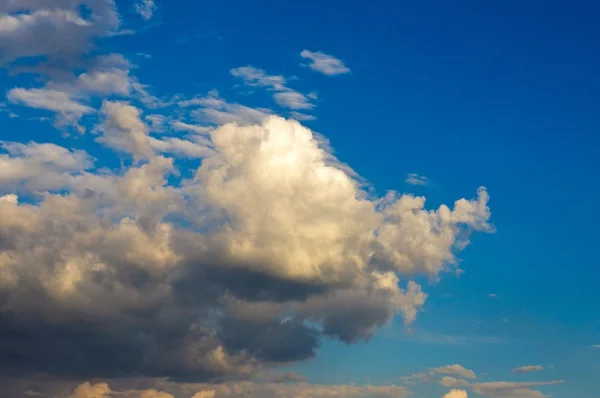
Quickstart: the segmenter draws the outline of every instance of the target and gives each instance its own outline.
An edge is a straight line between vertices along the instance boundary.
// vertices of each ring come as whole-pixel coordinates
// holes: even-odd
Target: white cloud
[[[56,122],[58,126],[63,126],[74,125],[78,131],[83,132],[84,130],[78,123],[83,115],[94,112],[94,109],[77,101],[67,92],[43,88],[37,89],[14,88],[9,91],[7,95],[8,100],[14,103],[38,109],[48,110],[59,113],[59,117]]]
[[[286,85],[286,79],[282,76],[275,76],[267,75],[265,71],[251,66],[246,66],[233,69],[230,71],[232,75],[243,79],[245,84],[251,86],[258,86],[265,87],[277,91],[273,96],[277,104],[282,107],[296,110],[307,109],[312,109],[314,106],[307,96],[289,88]]]
[[[468,395],[466,391],[464,390],[452,389],[452,390],[445,394],[444,394],[443,398],[468,398]]]
[[[439,375],[451,375],[469,379],[476,379],[476,375],[473,371],[458,364],[454,364],[430,369],[429,371],[421,373],[417,373],[401,378],[408,381],[417,380],[424,382],[429,382]],[[457,379],[449,376],[443,376],[440,381],[441,384],[447,387],[458,387],[468,385],[470,384],[466,381]]]
[[[290,116],[296,120],[301,121],[311,121],[316,119],[316,117],[312,115],[309,115],[294,111],[292,111],[291,113],[290,111]]]
[[[142,18],[146,20],[150,20],[157,9],[157,7],[154,0],[139,0],[135,5],[135,10]]]
[[[107,146],[117,150],[129,153],[137,160],[152,157],[153,153],[148,134],[149,128],[140,118],[141,112],[140,110],[124,102],[115,102],[105,101],[102,106],[102,112],[105,117],[105,122],[100,128],[103,134],[96,140]]]
[[[422,185],[420,186],[430,185],[430,181],[427,177],[414,173],[409,173],[406,178],[405,182],[410,185]]]
[[[307,50],[303,50],[300,54],[302,58],[308,59],[312,62],[308,65],[311,69],[329,76],[349,73],[351,70],[344,65],[343,61],[337,58],[319,51],[313,52]]]
[[[284,92],[279,92],[274,95],[274,99],[280,106],[288,108],[297,110],[306,109],[311,109],[315,106],[309,102],[307,97],[295,91],[286,91]]]
[[[199,134],[205,134],[209,132],[214,129],[213,127],[197,125],[190,124],[179,121],[174,121],[170,124],[172,128],[177,131],[185,131],[194,133]]]
[[[0,142],[0,146],[6,153],[0,155],[0,194],[10,192],[10,190],[18,191],[24,189],[30,191],[44,191],[60,189],[70,185],[74,174],[80,174],[92,166],[92,159],[83,151],[72,151],[54,144],[44,144],[32,143],[24,144],[12,142]]]
[[[245,126],[255,124],[260,124],[272,112],[268,109],[252,108],[236,103],[230,103],[219,97],[217,92],[212,91],[205,97],[198,97],[191,100],[179,101],[179,106],[186,108],[190,107],[195,109],[190,114],[200,122],[219,126],[228,123],[236,123],[241,126]]]
[[[234,76],[243,79],[245,84],[251,86],[256,86],[267,87],[276,90],[287,90],[286,83],[286,79],[282,76],[277,76],[267,75],[264,70],[251,66],[246,66],[232,69],[229,72]]]
[[[527,373],[540,371],[544,369],[542,366],[537,365],[533,366],[534,365],[531,365],[527,366],[523,366],[513,369],[513,372],[516,373]]]
[[[542,382],[489,382],[485,383],[471,384],[471,389],[477,394],[490,397],[507,398],[543,398],[547,396],[536,390],[532,390],[531,388],[553,385],[565,382],[561,380],[554,380],[556,381]]]

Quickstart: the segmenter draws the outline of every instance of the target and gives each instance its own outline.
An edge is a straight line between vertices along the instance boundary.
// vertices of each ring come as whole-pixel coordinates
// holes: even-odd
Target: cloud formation
[[[158,9],[154,1],[155,0],[139,0],[135,5],[135,9],[138,14],[145,20],[150,20],[153,16],[154,12]]]
[[[410,185],[418,185],[423,186],[430,185],[430,181],[427,177],[414,173],[409,173],[406,178],[405,182]]]
[[[313,70],[329,76],[344,74],[349,73],[350,69],[344,65],[343,61],[335,57],[319,51],[313,52],[305,49],[300,53],[301,57],[310,61],[310,62],[307,66]]]
[[[444,394],[443,398],[468,398],[468,393],[464,390],[453,389],[448,392],[449,393]]]
[[[268,365],[303,360],[314,356],[324,335],[350,343],[367,338],[398,313],[410,324],[427,297],[419,285],[405,278],[418,273],[436,275],[454,262],[454,251],[461,249],[468,230],[491,231],[487,192],[482,187],[474,200],[459,199],[454,206],[425,211],[424,198],[394,194],[371,200],[352,177],[337,167],[308,129],[293,121],[270,115],[259,125],[226,124],[207,133],[193,146],[202,162],[191,178],[172,185],[168,177],[182,171],[175,167],[188,140],[152,140],[137,108],[121,102],[104,102],[100,142],[138,161],[120,172],[94,170],[85,152],[40,144],[5,143],[4,162],[20,172],[7,174],[0,206],[0,237],[3,299],[0,309],[0,329],[10,338],[2,340],[11,363],[0,360],[0,368],[14,376],[36,372],[93,377],[138,374],[202,380],[246,378]],[[471,375],[469,371],[456,365],[437,369],[436,373]],[[15,186],[24,197],[43,188],[43,196],[33,203],[18,199]],[[31,171],[46,164],[48,176],[39,182]],[[53,337],[52,361],[45,341]],[[171,152],[176,158],[166,157],[158,152]]]
[[[326,139],[295,121],[272,115],[273,111],[225,101],[216,91],[191,98],[159,99],[133,75],[134,67],[124,56],[91,51],[100,39],[123,32],[114,0],[34,0],[0,5],[0,63],[13,70],[32,72],[42,83],[37,87],[15,87],[8,92],[9,102],[55,113],[55,126],[90,133],[61,145],[44,142],[1,142],[0,147],[0,336],[0,373],[15,381],[42,374],[60,380],[125,379],[145,377],[201,387],[187,395],[229,397],[250,386],[264,397],[321,397],[406,396],[404,386],[315,386],[291,376],[288,384],[269,380],[256,385],[246,381],[264,376],[271,368],[313,358],[325,337],[351,344],[368,338],[398,315],[408,324],[414,322],[428,296],[414,278],[423,275],[434,278],[457,267],[456,254],[467,246],[471,232],[493,232],[487,190],[480,186],[475,197],[427,210],[424,197],[389,192],[381,198],[366,191],[359,176],[335,157]],[[312,118],[296,111],[310,109],[317,94],[304,95],[287,87],[286,79],[249,66],[230,71],[248,85],[273,90],[275,101],[301,120]],[[102,382],[88,382],[54,395],[75,398],[126,396],[145,398],[172,398],[171,388],[116,388]],[[321,53],[302,52],[314,69],[326,74],[348,73],[348,69],[338,60]],[[91,155],[112,150],[121,164],[109,168]],[[476,377],[457,364],[435,370],[436,374]],[[135,11],[148,20],[156,8],[152,1],[141,1]],[[27,69],[15,65],[25,57],[38,57]],[[36,395],[35,385],[20,390]]]
[[[312,109],[315,105],[311,103],[309,97],[286,86],[286,79],[282,76],[275,76],[267,75],[265,71],[251,66],[246,66],[233,69],[230,71],[233,76],[243,79],[244,83],[249,86],[258,87],[266,87],[267,89],[276,91],[273,97],[276,103],[283,108],[288,108],[296,111]]]
[[[532,365],[528,366],[523,366],[513,369],[513,372],[516,373],[528,373],[540,371],[544,369],[544,367],[537,365],[534,366]]]

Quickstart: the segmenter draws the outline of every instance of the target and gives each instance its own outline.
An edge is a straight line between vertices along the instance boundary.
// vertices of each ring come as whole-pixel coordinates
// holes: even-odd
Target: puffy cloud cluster
[[[183,398],[238,398],[242,396],[249,396],[265,398],[403,398],[407,396],[406,388],[392,385],[386,386],[367,385],[363,386],[347,385],[317,385],[301,382],[289,384],[277,383],[232,382],[213,385],[209,384],[197,384],[173,386],[168,383],[162,387],[168,389],[172,392],[160,391],[155,388],[145,389],[112,390],[107,383],[94,384],[86,382],[77,386],[70,395],[60,395],[56,398],[110,398],[117,397],[140,398],[174,398],[175,396]],[[464,398],[458,395],[451,398]]]
[[[445,394],[444,394],[443,398],[468,398],[468,393],[464,390],[452,389],[452,390]]]
[[[353,175],[339,164],[310,130],[293,121],[271,116],[254,125],[227,124],[206,132],[190,129],[190,137],[176,141],[151,137],[138,109],[124,102],[104,102],[98,142],[125,154],[135,161],[122,170],[96,169],[92,158],[84,152],[47,144],[4,143],[0,161],[10,173],[0,173],[0,330],[2,334],[0,367],[5,375],[19,376],[40,372],[81,377],[114,377],[134,374],[188,380],[246,379],[273,365],[307,359],[314,355],[324,335],[350,343],[367,338],[398,313],[410,324],[427,297],[419,285],[409,279],[416,274],[435,276],[454,264],[454,253],[466,246],[469,230],[491,231],[487,191],[481,187],[475,200],[459,199],[452,208],[444,205],[435,210],[424,209],[425,198],[390,193],[381,199],[370,198]],[[289,396],[386,396],[382,389],[348,386],[341,390],[315,386],[308,394],[292,390]],[[188,147],[202,160],[199,167],[180,158]],[[467,370],[448,366],[437,373],[470,376]],[[282,396],[274,384],[263,396]],[[217,396],[230,396],[217,388]]]

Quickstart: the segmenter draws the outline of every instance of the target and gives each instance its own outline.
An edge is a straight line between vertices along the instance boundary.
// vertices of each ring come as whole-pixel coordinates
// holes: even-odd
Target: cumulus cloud
[[[49,1],[3,2],[0,6],[0,64],[5,64],[20,58],[42,56],[46,58],[46,66],[51,66],[56,64],[75,63],[84,54],[90,50],[96,39],[108,36],[115,33],[120,25],[120,20],[113,0],[80,0],[76,1],[54,0]],[[84,7],[87,13],[83,13]]]
[[[335,57],[319,51],[315,52],[312,52],[305,49],[300,54],[302,58],[307,59],[311,61],[308,65],[311,69],[330,76],[349,73],[350,69],[344,65],[343,61]]]
[[[529,366],[523,366],[513,369],[513,372],[516,373],[527,373],[540,371],[544,369],[542,366],[536,365],[535,366],[531,365]]]
[[[481,187],[475,200],[458,199],[452,208],[444,205],[435,210],[424,209],[425,198],[391,193],[380,199],[371,198],[351,172],[341,166],[320,138],[295,121],[269,115],[256,124],[231,123],[205,131],[190,131],[189,138],[152,137],[139,109],[123,101],[105,101],[102,107],[103,120],[97,130],[99,143],[133,158],[134,162],[120,170],[94,169],[93,159],[83,151],[46,144],[4,143],[0,176],[2,192],[0,203],[0,331],[3,335],[0,365],[3,374],[18,377],[40,372],[73,377],[110,377],[138,375],[200,381],[247,379],[270,367],[314,357],[325,335],[349,343],[367,339],[399,313],[408,324],[414,321],[427,296],[412,278],[415,274],[437,275],[455,263],[455,254],[466,246],[469,231],[492,231],[487,191]],[[403,396],[403,387],[282,385],[263,383],[263,396]],[[237,108],[212,94],[179,105],[184,108],[220,110],[230,115]],[[433,369],[433,373],[475,378],[473,372],[458,365]],[[217,385],[201,390],[216,391],[216,397],[231,395]],[[199,167],[182,161],[191,157],[202,159]],[[179,172],[191,176],[174,183],[171,177]],[[37,200],[20,200],[19,195],[39,194]]]
[[[116,150],[125,152],[133,155],[136,160],[151,158],[153,153],[148,133],[149,128],[140,118],[141,113],[139,109],[124,102],[115,102],[105,101],[102,106],[102,112],[105,117],[105,122],[100,128],[103,135],[96,140],[101,143]]]
[[[443,398],[468,398],[468,393],[464,390],[452,389],[447,393],[443,395]]]
[[[181,397],[202,398],[235,398],[248,395],[264,398],[280,398],[284,397],[305,398],[331,398],[335,397],[344,398],[403,398],[408,395],[405,388],[393,385],[383,386],[367,385],[363,386],[347,385],[316,385],[303,382],[290,384],[276,383],[232,382],[220,384],[193,384],[183,387],[179,386],[174,387]],[[110,389],[106,383],[91,384],[87,382],[78,386],[69,398],[104,398],[121,396],[135,398],[175,398],[171,393],[154,389],[140,390],[131,389],[116,391]],[[194,393],[190,393],[190,389],[203,389]],[[456,396],[456,398],[462,398],[462,396]],[[167,384],[167,388],[172,387]]]

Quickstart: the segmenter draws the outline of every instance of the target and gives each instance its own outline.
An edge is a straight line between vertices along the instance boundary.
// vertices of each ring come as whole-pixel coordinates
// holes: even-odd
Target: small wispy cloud
[[[407,184],[412,185],[425,186],[430,185],[431,181],[427,177],[420,175],[416,173],[409,173],[405,181]]]
[[[489,296],[487,297],[496,298],[497,296],[497,294],[493,293],[491,293],[487,295]]]
[[[326,54],[320,51],[314,52],[305,49],[300,54],[302,58],[307,59],[311,61],[307,66],[313,70],[329,76],[337,75],[349,73],[350,69],[346,67],[343,61],[331,55]]]
[[[156,3],[155,5],[154,0],[140,0],[139,2],[135,4],[135,9],[138,14],[145,20],[150,20],[152,17],[157,8]]]
[[[527,366],[523,366],[515,368],[512,372],[515,373],[527,373],[536,372],[544,370],[544,367],[538,365],[532,366],[534,365],[531,365]]]
[[[596,344],[598,345],[592,345],[591,348],[598,349],[600,349],[600,344]]]
[[[287,80],[284,76],[278,75],[269,75],[263,70],[249,65],[232,69],[229,72],[235,77],[242,79],[246,86],[255,87],[264,87],[268,90],[277,91],[273,96],[276,103],[282,107],[294,110],[306,110],[314,108],[314,104],[310,102],[310,98],[316,98],[316,94],[312,93],[307,96],[286,86]],[[312,117],[309,115],[304,115],[305,119],[308,117]]]

